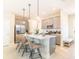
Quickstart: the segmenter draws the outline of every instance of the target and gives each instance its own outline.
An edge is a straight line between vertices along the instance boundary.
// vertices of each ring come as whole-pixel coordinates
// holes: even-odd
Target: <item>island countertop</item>
[[[32,34],[34,35],[26,35],[26,37],[30,40],[35,41],[33,42],[40,43],[42,46],[42,48],[40,48],[41,54],[44,59],[50,59],[50,56],[54,53],[56,46],[56,42],[55,37],[57,36],[49,35],[36,35]]]
[[[45,39],[49,39],[53,37],[57,37],[56,36],[50,35],[27,35],[27,37],[29,37],[42,40]]]

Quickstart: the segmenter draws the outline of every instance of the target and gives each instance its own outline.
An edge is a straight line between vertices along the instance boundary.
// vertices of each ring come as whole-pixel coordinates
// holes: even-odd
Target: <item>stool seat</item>
[[[29,45],[29,42],[26,42],[25,45]]]
[[[41,45],[32,44],[32,48],[34,49],[37,48],[41,48]]]

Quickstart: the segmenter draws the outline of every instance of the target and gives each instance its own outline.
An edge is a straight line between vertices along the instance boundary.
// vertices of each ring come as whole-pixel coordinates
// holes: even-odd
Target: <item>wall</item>
[[[14,30],[15,18],[15,14],[11,13],[10,18],[10,44],[14,44]]]
[[[7,44],[11,42],[9,41],[10,39],[10,25],[9,27],[10,23],[9,17],[10,19],[9,15],[6,15],[5,13],[4,18],[3,23],[4,21],[3,25],[4,23],[3,28],[4,29],[3,32],[4,32],[3,37],[3,45],[9,45]]]
[[[69,35],[68,30],[68,14],[64,11],[62,9],[61,14],[61,46],[63,46],[63,40],[67,40],[68,38],[68,33]]]
[[[56,8],[60,9],[59,8],[61,9],[64,8],[65,11],[66,9],[69,13],[74,10],[74,5],[73,1],[67,2],[66,1],[64,2],[61,0],[40,0],[39,4],[39,8],[40,16],[43,17],[49,14],[52,14],[54,9]],[[36,10],[37,12],[37,0],[8,0],[4,0],[4,4],[6,5],[4,5],[6,12],[11,10],[19,14],[22,14],[22,9],[25,8],[26,8],[26,13],[24,13],[28,16],[29,13],[28,4],[31,3],[31,16],[36,16],[37,14]],[[19,3],[17,2],[19,1]]]
[[[6,45],[8,45],[14,42],[14,20],[15,22],[14,18],[15,18],[13,14],[11,13],[5,13],[4,16],[4,23],[3,27],[4,31],[3,29],[4,33],[3,38],[4,38],[3,43],[4,47]]]
[[[69,30],[69,38],[70,38],[74,39],[75,37],[74,38],[75,34],[74,36],[75,32],[74,34],[75,28],[75,16],[76,15],[72,14],[68,16],[68,24],[69,28],[68,26]]]

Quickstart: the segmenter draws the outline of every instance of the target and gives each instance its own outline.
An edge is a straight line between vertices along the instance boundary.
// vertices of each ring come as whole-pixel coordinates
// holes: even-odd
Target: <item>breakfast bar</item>
[[[56,44],[55,37],[57,36],[47,35],[37,35],[33,34],[35,35],[27,35],[26,37],[31,41],[35,42],[37,44],[41,44],[42,46],[40,49],[41,54],[43,59],[50,59],[50,56],[55,52]]]

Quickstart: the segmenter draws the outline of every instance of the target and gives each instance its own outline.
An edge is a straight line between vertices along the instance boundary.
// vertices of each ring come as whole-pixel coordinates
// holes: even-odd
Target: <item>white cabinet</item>
[[[47,27],[48,25],[52,25],[54,26],[50,28],[53,29],[60,29],[61,28],[60,25],[61,27],[60,23],[61,21],[60,20],[60,16],[55,16],[57,17],[53,17],[46,19],[42,20],[42,29],[48,29]]]
[[[61,27],[60,22],[60,16],[56,16],[58,17],[54,17],[53,20],[54,29],[60,29],[60,25]]]

